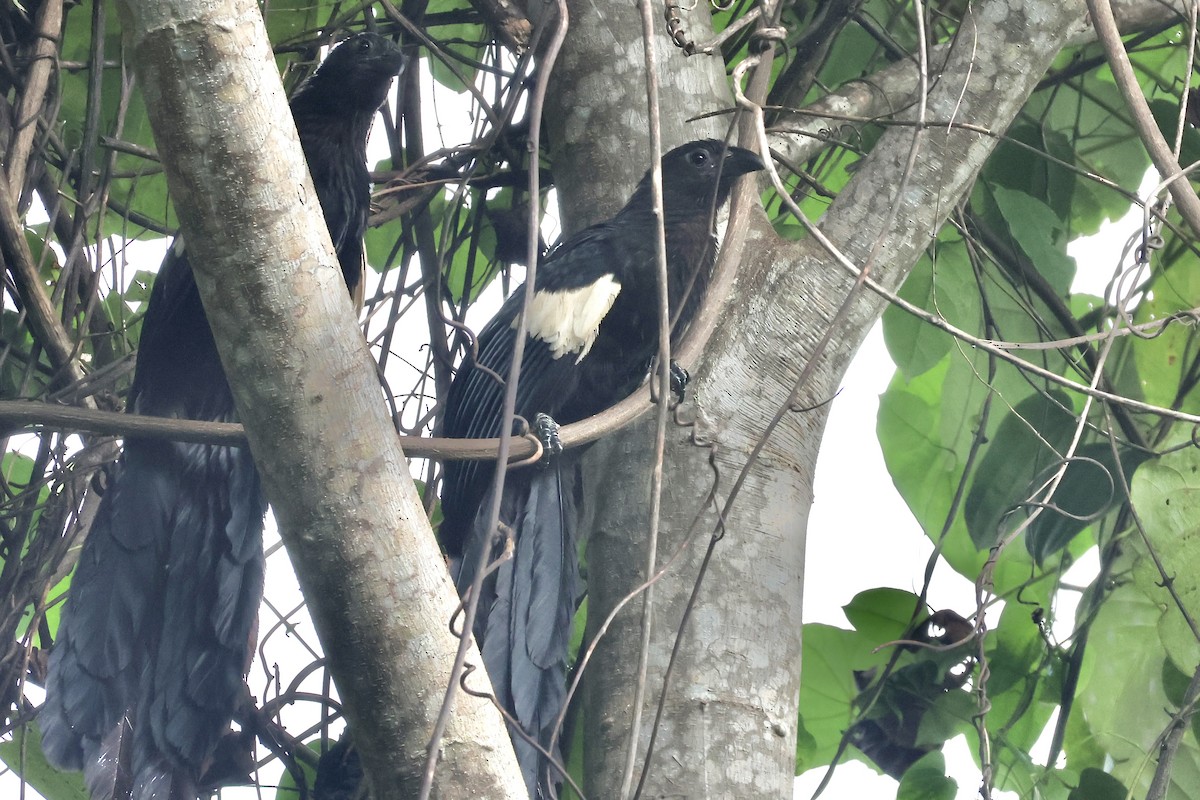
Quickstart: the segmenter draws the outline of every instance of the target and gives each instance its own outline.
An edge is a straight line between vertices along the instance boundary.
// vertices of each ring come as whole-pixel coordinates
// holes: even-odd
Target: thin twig
[[[38,130],[38,120],[43,106],[51,72],[57,57],[57,48],[61,33],[63,14],[63,0],[47,0],[38,7],[34,21],[36,39],[29,54],[31,63],[16,111],[14,125],[16,132],[7,161],[7,187],[13,198],[19,198],[23,190],[28,162],[32,152],[34,138]]]
[[[1164,800],[1171,785],[1170,775],[1173,762],[1183,736],[1190,727],[1188,723],[1197,710],[1197,703],[1200,699],[1200,667],[1198,667],[1190,681],[1178,712],[1172,715],[1168,729],[1160,744],[1156,770],[1146,796],[1146,800]]]
[[[654,0],[640,0],[650,142],[652,211],[655,220],[656,280],[658,290],[659,336],[658,359],[658,396],[660,400],[656,413],[654,462],[651,473],[650,513],[645,556],[646,562],[645,575],[652,575],[656,565],[661,509],[662,481],[666,430],[669,412],[670,382],[670,316],[661,163],[662,151],[656,51],[653,40],[657,24],[651,5]],[[647,586],[642,599],[638,656],[630,724],[619,796],[623,800],[630,795],[639,739],[643,704],[645,699],[652,624],[654,586],[653,582]],[[646,761],[639,786],[644,780],[650,764]]]

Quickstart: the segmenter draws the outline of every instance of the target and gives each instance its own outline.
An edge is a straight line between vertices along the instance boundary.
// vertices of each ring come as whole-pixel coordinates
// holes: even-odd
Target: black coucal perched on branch
[[[132,797],[136,800],[186,800],[209,788],[204,775],[244,693],[243,682],[254,644],[251,640],[263,587],[264,558],[261,539],[266,503],[249,449],[129,437],[80,556],[50,662],[46,702],[39,716],[47,758],[60,768],[83,769],[93,797]],[[361,301],[364,263],[362,241],[370,206],[370,180],[366,164],[366,139],[375,115],[406,59],[396,44],[379,35],[364,32],[341,43],[295,93],[291,107],[303,149],[348,288]],[[129,407],[140,414],[214,421],[236,420],[234,404],[202,306],[182,238],[177,238],[158,273],[144,319]]]
[[[547,416],[565,425],[596,414],[630,394],[644,380],[658,348],[659,318],[655,221],[648,173],[616,217],[575,234],[555,248],[537,268],[534,298],[526,311],[528,332],[518,382],[515,413],[544,429]],[[581,594],[575,532],[577,507],[581,491],[578,450],[554,458],[549,469],[518,469],[507,475],[501,506],[501,530],[511,530],[513,556],[486,579],[473,628],[497,698],[530,737],[549,750],[555,720],[565,697],[565,673],[572,619]],[[685,329],[702,298],[717,251],[713,218],[739,176],[764,168],[753,152],[705,139],[674,148],[662,160],[664,215],[668,269],[668,295],[675,339]],[[475,353],[467,356],[454,379],[447,400],[443,432],[450,437],[479,438],[500,436],[504,388],[495,376],[508,376],[524,292],[518,289],[480,333]],[[470,588],[476,566],[496,560],[504,552],[506,536],[486,529],[493,467],[486,462],[447,462],[445,469],[439,537],[450,557],[460,593]],[[532,798],[550,797],[560,777],[534,747],[514,733],[514,743]]]

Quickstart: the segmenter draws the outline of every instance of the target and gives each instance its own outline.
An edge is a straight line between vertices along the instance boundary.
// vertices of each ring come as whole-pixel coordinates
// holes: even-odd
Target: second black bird
[[[185,800],[210,787],[205,775],[244,691],[243,676],[249,664],[252,634],[263,587],[264,559],[261,538],[266,503],[249,449],[130,437],[81,552],[50,662],[46,702],[39,716],[46,758],[61,769],[83,769],[93,798],[132,797],[136,800]],[[350,293],[361,298],[363,270],[362,241],[370,205],[370,180],[366,165],[366,136],[391,82],[406,60],[397,46],[383,37],[368,33],[352,37],[335,49],[292,98],[291,108],[325,219]],[[197,290],[186,248],[177,238],[156,279],[144,319],[129,407],[140,414],[214,421],[236,420],[234,403]]]
[[[519,377],[515,412],[532,424],[540,413],[564,424],[584,419],[625,398],[644,380],[658,348],[659,323],[655,221],[648,173],[616,217],[575,234],[554,249],[537,269],[534,297],[527,311],[527,339]],[[514,556],[487,578],[474,629],[497,699],[516,719],[524,733],[547,749],[565,696],[565,670],[572,618],[581,593],[574,531],[581,486],[577,452],[567,452],[548,469],[515,470],[507,476],[501,507],[501,527],[512,531]],[[764,168],[754,153],[713,140],[700,140],[672,149],[662,160],[664,215],[668,269],[668,294],[675,340],[687,326],[702,298],[717,251],[713,218],[739,176]],[[447,396],[444,435],[463,438],[499,437],[504,387],[494,376],[508,376],[524,292],[518,289],[479,335],[475,354],[464,359]],[[504,549],[504,538],[486,527],[493,468],[488,462],[448,462],[445,469],[440,538],[451,559],[460,593],[471,585],[475,564],[496,559]],[[536,750],[514,733],[514,744],[532,797],[548,797],[561,778]]]

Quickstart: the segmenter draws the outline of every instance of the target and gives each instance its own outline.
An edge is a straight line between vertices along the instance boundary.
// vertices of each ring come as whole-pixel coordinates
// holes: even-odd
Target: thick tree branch
[[[856,131],[867,120],[894,118],[913,105],[918,84],[917,65],[908,61],[900,61],[863,79],[849,82],[796,114],[782,116],[772,122],[772,148],[790,162],[801,163],[828,146],[829,139],[841,139],[843,126]],[[1156,0],[1121,0],[1111,5],[1120,33],[1128,34],[1183,19],[1183,1],[1163,2]],[[1063,46],[1076,46],[1097,40],[1096,29],[1085,15],[1072,23]],[[930,48],[930,60],[934,70],[946,60],[952,45],[944,44]]]

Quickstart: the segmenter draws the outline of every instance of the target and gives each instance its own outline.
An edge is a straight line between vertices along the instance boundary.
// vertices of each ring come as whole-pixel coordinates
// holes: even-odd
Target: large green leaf
[[[1049,477],[1050,471],[1060,462],[1074,431],[1075,419],[1063,409],[1070,408],[1070,398],[1060,391],[1050,391],[1047,397],[1039,394],[1031,395],[1005,414],[990,445],[980,460],[966,503],[965,516],[972,540],[981,551],[994,545],[1023,520],[1027,501],[1040,496],[1039,485]]]
[[[906,771],[899,784],[896,796],[897,800],[952,800],[956,797],[958,787],[957,782],[945,775],[945,758],[939,750],[926,755]]]
[[[270,41],[277,46],[306,36],[310,36],[330,19],[339,4],[331,0],[270,0],[264,4],[264,19]]]
[[[803,631],[802,674],[800,697],[800,728],[807,734],[798,741],[797,774],[814,767],[830,763],[843,734],[852,724],[856,714],[854,701],[859,692],[852,675],[856,669],[867,669],[882,662],[880,657],[871,655],[872,645],[857,633],[821,624],[806,624]]]
[[[982,323],[977,286],[965,246],[960,237],[935,243],[932,253],[921,257],[899,291],[901,297],[967,331],[977,331]],[[883,314],[883,331],[888,350],[898,369],[909,379],[932,368],[955,347],[953,337],[897,307],[891,305]]]
[[[843,609],[846,616],[857,632],[870,641],[876,642],[876,646],[898,639],[905,635],[917,609],[918,597],[907,591],[885,587],[861,591]]]
[[[1122,337],[1114,347],[1112,359],[1117,389],[1136,399],[1193,413],[1200,412],[1200,394],[1195,385],[1194,369],[1200,354],[1200,344],[1193,326],[1174,323],[1148,337]],[[1200,259],[1187,243],[1171,240],[1170,245],[1152,260],[1147,289],[1134,311],[1132,322],[1140,324],[1161,320],[1177,312],[1186,312],[1200,305]]]
[[[989,704],[987,723],[995,747],[1026,752],[1036,743],[1055,708],[1061,681],[1059,654],[1047,652],[1047,646],[1029,605],[1014,601],[1007,603],[989,638],[987,688]]]
[[[1093,623],[1085,660],[1090,666],[1086,682],[1076,695],[1075,712],[1082,713],[1096,740],[1107,752],[1113,763],[1112,774],[1133,791],[1135,797],[1143,795],[1154,770],[1158,738],[1170,723],[1170,705],[1161,678],[1163,661],[1166,657],[1160,633],[1163,604],[1147,594],[1142,586],[1125,583],[1117,586],[1101,606]],[[1200,749],[1190,731],[1184,735],[1174,762],[1170,798],[1194,798],[1200,796]]]
[[[35,723],[29,723],[17,729],[12,740],[0,744],[0,760],[32,787],[47,800],[87,800],[89,794],[80,773],[58,771],[47,763],[42,753],[40,732]]]
[[[1163,588],[1164,578],[1144,557],[1136,574],[1138,583],[1147,596],[1156,600],[1162,609],[1159,624],[1161,643],[1177,668],[1186,674],[1192,673],[1200,662],[1200,644],[1185,615],[1194,622],[1200,619],[1200,451],[1189,446],[1146,463],[1139,469],[1132,482],[1131,497],[1144,527],[1147,538],[1174,591],[1172,596]]]
[[[1026,547],[1040,565],[1068,546],[1077,535],[1091,525],[1092,521],[1124,501],[1124,493],[1121,488],[1122,474],[1127,481],[1140,464],[1148,458],[1148,452],[1124,448],[1120,456],[1121,471],[1117,470],[1111,444],[1102,441],[1081,445],[1076,451],[1052,500],[1052,507],[1046,509],[1025,531]]]
[[[290,771],[285,770],[276,789],[276,800],[297,800],[302,796],[295,778]],[[307,792],[306,796],[311,797],[312,788],[315,783],[317,769],[298,757],[295,762],[299,767],[304,777]],[[320,738],[306,742],[305,747],[319,755],[322,751],[322,744]]]
[[[119,151],[113,159],[112,179],[109,185],[110,200],[121,212],[105,211],[100,218],[100,234],[126,238],[142,234],[145,229],[129,218],[130,212],[143,215],[158,224],[172,229],[176,223],[169,201],[166,180],[159,164],[153,160]],[[100,87],[98,136],[118,137],[121,141],[153,152],[156,146],[140,92],[131,91],[132,83],[116,68],[104,69]],[[64,138],[71,147],[83,145],[89,83],[88,72],[64,72],[62,76],[62,106],[60,117],[64,122]],[[105,54],[112,59],[118,59],[121,51],[110,42]],[[97,154],[102,161],[108,158],[108,151],[98,150]],[[119,29],[110,23],[109,31]]]
[[[1127,790],[1121,782],[1111,775],[1099,769],[1093,768],[1088,768],[1081,773],[1078,786],[1072,790],[1069,796],[1069,800],[1127,800]]]
[[[1032,264],[1058,293],[1064,295],[1068,292],[1075,273],[1074,259],[1066,254],[1067,237],[1061,222],[1053,209],[1037,197],[996,185],[991,188],[991,197],[1007,225],[1009,234]]]
[[[476,23],[457,23],[428,29],[429,33],[436,38],[444,52],[428,57],[427,64],[431,74],[438,83],[456,93],[464,93],[474,81],[477,70],[470,62],[478,62],[484,53],[484,46],[489,37],[483,25]],[[430,3],[431,13],[435,3]]]

